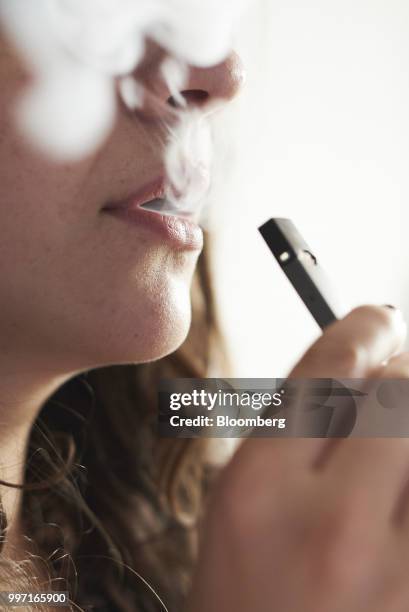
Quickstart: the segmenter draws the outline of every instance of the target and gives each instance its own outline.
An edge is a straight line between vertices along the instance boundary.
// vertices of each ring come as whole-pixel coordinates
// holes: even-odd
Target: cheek
[[[121,226],[112,225],[98,215],[103,199],[100,186],[91,185],[87,193],[88,176],[95,160],[89,159],[77,164],[56,167],[33,151],[28,150],[8,121],[0,124],[0,308],[0,335],[4,349],[33,359],[47,367],[51,366],[59,370],[87,369],[116,363],[143,362],[159,358],[175,350],[185,338],[190,324],[190,287],[198,252],[176,252],[154,240],[146,234],[136,232],[134,236]],[[104,180],[109,182],[116,177],[105,172]]]
[[[98,215],[98,205],[94,202],[79,200],[72,194],[77,191],[85,168],[50,170],[49,181],[40,160],[32,158],[33,175],[27,169],[26,157],[19,168],[16,157],[0,174],[9,184],[0,199],[0,303],[2,314],[0,333],[4,345],[27,352],[27,337],[34,357],[46,363],[49,355],[53,355],[54,366],[71,370],[101,366],[114,363],[143,362],[158,358],[176,349],[186,337],[190,323],[190,285],[198,254],[194,252],[175,251],[159,243],[146,233],[137,231],[132,235],[122,226],[109,223]]]

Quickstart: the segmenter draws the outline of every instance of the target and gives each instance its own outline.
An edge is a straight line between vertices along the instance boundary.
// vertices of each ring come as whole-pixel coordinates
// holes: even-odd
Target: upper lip
[[[103,210],[128,209],[137,208],[155,199],[165,199],[166,183],[164,176],[160,176],[139,188],[127,198],[123,200],[112,202],[112,201],[103,207]]]

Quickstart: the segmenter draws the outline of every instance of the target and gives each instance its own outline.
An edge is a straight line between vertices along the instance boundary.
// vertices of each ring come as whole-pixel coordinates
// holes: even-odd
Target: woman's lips
[[[125,200],[107,204],[102,211],[120,219],[131,225],[146,228],[176,249],[183,249],[200,250],[203,246],[203,233],[199,225],[190,218],[183,216],[170,215],[151,211],[142,207],[146,203],[165,196],[165,180],[157,179],[140,189]]]

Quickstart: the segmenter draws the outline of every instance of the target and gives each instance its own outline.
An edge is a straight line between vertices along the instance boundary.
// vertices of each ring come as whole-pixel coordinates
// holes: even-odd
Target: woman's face
[[[12,358],[33,359],[38,367],[57,372],[73,371],[115,363],[142,362],[158,358],[174,350],[185,339],[190,323],[190,283],[201,248],[201,233],[197,227],[186,226],[171,218],[167,225],[147,212],[124,218],[103,209],[111,204],[118,205],[140,195],[146,201],[155,197],[154,191],[163,176],[162,148],[163,138],[162,121],[168,113],[150,102],[134,114],[119,103],[115,124],[107,140],[92,156],[77,162],[64,164],[51,161],[27,144],[15,125],[12,114],[16,100],[31,78],[10,45],[2,38],[0,44],[0,233],[0,349]],[[237,56],[233,55],[221,65],[208,69],[191,69],[187,98],[190,104],[209,102],[214,98],[232,99],[244,77]],[[164,52],[150,42],[145,57],[137,72],[138,78],[157,94],[165,109],[170,93],[158,75]]]

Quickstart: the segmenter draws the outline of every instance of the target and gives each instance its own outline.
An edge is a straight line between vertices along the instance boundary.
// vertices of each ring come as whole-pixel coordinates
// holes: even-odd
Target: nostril
[[[181,92],[181,96],[185,99],[187,106],[200,106],[204,105],[207,101],[209,97],[209,93],[207,91],[198,89],[194,90],[185,90]],[[167,102],[171,107],[177,108],[180,106],[173,96],[168,98]]]
[[[198,104],[199,105],[204,103],[208,100],[209,94],[206,90],[192,90],[182,91],[182,96],[186,99],[188,103]]]

